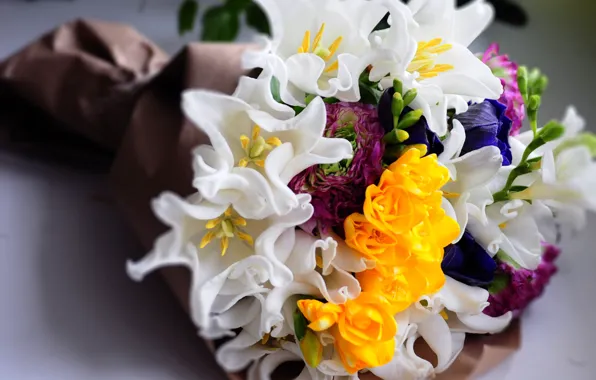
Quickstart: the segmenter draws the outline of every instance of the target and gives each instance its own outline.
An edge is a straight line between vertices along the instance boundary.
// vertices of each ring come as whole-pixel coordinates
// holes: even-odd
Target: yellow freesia
[[[363,208],[366,219],[382,232],[391,235],[399,235],[406,233],[429,216],[441,210],[442,193],[439,189],[449,181],[449,173],[447,169],[439,164],[436,155],[431,155],[421,158],[419,149],[410,149],[388,168],[382,175],[378,185],[371,185],[367,188],[365,201]]]
[[[340,312],[343,312],[343,306],[330,303],[324,303],[317,300],[306,299],[304,300],[299,300],[297,303],[299,309],[309,322],[312,322],[307,326],[312,330],[318,332],[326,330],[333,326],[338,321]]]
[[[395,336],[397,332],[397,325],[393,316],[391,305],[381,296],[377,294],[362,292],[358,298],[348,301],[343,305],[336,305],[315,300],[298,300],[299,309],[310,323],[308,327],[315,331],[322,331],[327,330],[333,335],[335,342],[335,348],[346,370],[352,374],[366,368],[381,366],[388,363],[393,358],[395,346]]]

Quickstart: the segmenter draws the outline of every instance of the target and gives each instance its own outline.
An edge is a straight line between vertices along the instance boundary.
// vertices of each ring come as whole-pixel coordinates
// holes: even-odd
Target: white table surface
[[[0,151],[0,379],[112,380],[129,379],[159,380],[224,379],[183,312],[159,278],[154,275],[141,284],[132,283],[124,274],[124,261],[140,249],[124,220],[110,203],[97,200],[108,195],[104,177],[63,169]],[[513,379],[559,379],[582,380],[596,379],[596,331],[594,324],[596,294],[596,217],[590,217],[587,230],[565,243],[559,273],[542,299],[535,303],[524,317],[522,350],[482,380]],[[531,13],[532,23],[526,30],[518,30],[496,25],[477,44],[482,47],[488,40],[497,40],[515,58],[530,65],[539,64],[551,77],[551,90],[544,99],[544,119],[559,117],[568,103],[574,103],[585,116],[596,123],[593,89],[596,84],[593,71],[596,47],[592,40],[596,27],[592,19],[596,7],[592,0],[574,0],[564,9],[561,1],[527,0],[522,2]],[[175,18],[176,0],[95,1],[91,0],[26,2],[0,0],[0,59],[40,34],[58,24],[76,17],[90,17],[130,23],[172,53],[193,36],[182,39],[176,36]]]

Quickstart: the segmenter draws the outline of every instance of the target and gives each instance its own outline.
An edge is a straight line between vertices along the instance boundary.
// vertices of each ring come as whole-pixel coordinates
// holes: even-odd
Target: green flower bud
[[[399,117],[401,114],[403,110],[405,105],[401,93],[397,92],[395,92],[393,96],[391,107],[392,112],[393,116],[395,116]]]
[[[414,110],[409,112],[403,117],[400,120],[398,124],[398,128],[401,129],[405,129],[414,125],[419,121],[422,116],[423,111],[420,109],[416,110]]]
[[[402,82],[398,79],[394,79],[393,82],[393,87],[396,93],[398,93],[401,95],[403,92],[403,86]]]
[[[409,137],[409,133],[402,129],[396,129],[397,138],[399,142],[403,142],[407,140]]]
[[[312,368],[315,368],[321,363],[323,354],[323,347],[318,337],[311,329],[307,329],[304,337],[299,343],[300,348],[305,360],[306,364]]]
[[[541,96],[539,95],[531,95],[529,99],[528,106],[528,111],[536,111],[540,108],[541,104]]]
[[[533,87],[532,92],[539,95],[542,95],[548,86],[549,81],[547,76],[541,76],[533,85]]]
[[[407,106],[416,98],[417,94],[417,90],[415,89],[410,89],[405,93],[403,97],[405,106]]]
[[[539,139],[543,139],[544,143],[556,140],[562,137],[565,131],[565,127],[558,122],[553,120],[549,122],[538,132],[537,137]]]

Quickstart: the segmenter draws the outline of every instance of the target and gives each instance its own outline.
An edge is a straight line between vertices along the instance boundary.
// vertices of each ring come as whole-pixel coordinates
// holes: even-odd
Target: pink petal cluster
[[[483,55],[482,60],[486,65],[490,67],[494,75],[501,79],[504,91],[499,100],[502,103],[507,107],[505,114],[512,122],[511,135],[517,135],[522,127],[523,121],[525,117],[525,111],[523,98],[519,90],[517,82],[517,75],[518,65],[509,59],[508,55],[499,55],[499,45],[493,42]]]
[[[557,246],[551,245],[545,245],[542,262],[536,270],[516,269],[505,263],[501,263],[497,269],[497,276],[502,275],[506,275],[509,279],[509,283],[503,290],[496,294],[491,295],[489,299],[490,304],[484,311],[485,314],[495,317],[500,316],[510,311],[513,312],[514,317],[518,317],[525,309],[529,304],[541,295],[552,277],[558,270],[554,262],[560,254],[560,250]]]
[[[295,193],[309,193],[312,197],[312,204],[314,208],[314,216],[302,227],[309,232],[313,232],[317,229],[323,233],[334,229],[341,233],[344,220],[351,214],[355,212],[361,212],[364,201],[366,188],[378,180],[383,171],[383,162],[384,145],[382,141],[384,131],[379,121],[376,107],[369,104],[340,102],[326,105],[327,115],[326,137],[339,137],[348,139],[354,147],[354,158],[350,161],[345,161],[333,167],[326,165],[319,165],[310,167],[296,176],[290,181],[289,186]]]

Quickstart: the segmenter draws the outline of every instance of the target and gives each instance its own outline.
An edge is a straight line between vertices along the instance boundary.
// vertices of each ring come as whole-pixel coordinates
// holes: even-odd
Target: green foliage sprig
[[[220,5],[212,6],[205,10],[202,16],[202,23],[203,27],[201,40],[215,42],[228,42],[236,39],[239,32],[242,18],[244,17],[246,24],[259,32],[266,34],[270,34],[270,27],[266,16],[261,8],[250,0],[226,0]],[[199,0],[183,0],[178,11],[178,29],[180,36],[193,31],[199,12]]]

